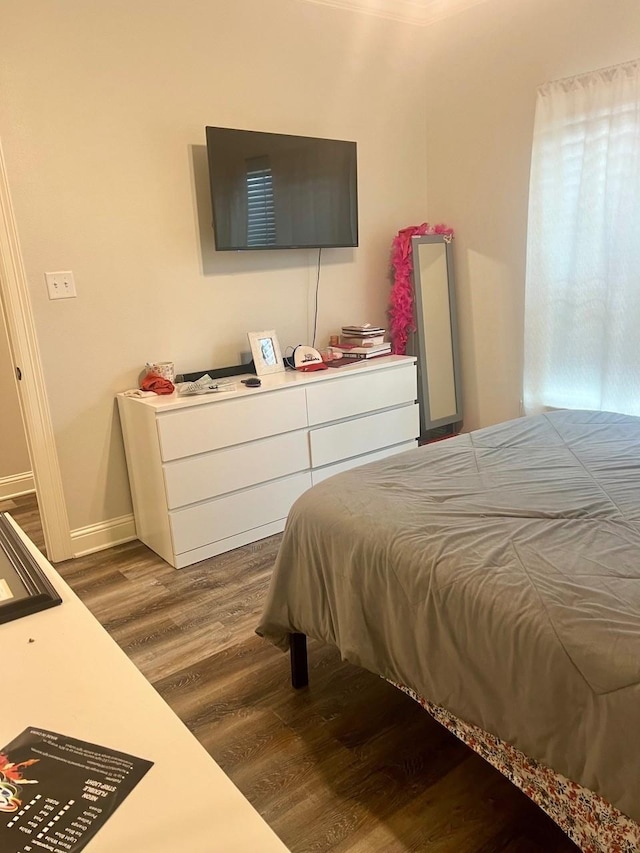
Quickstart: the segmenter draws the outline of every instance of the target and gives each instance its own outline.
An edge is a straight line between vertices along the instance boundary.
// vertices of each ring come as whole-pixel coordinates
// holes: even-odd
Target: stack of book
[[[391,354],[391,344],[385,340],[385,329],[365,324],[358,325],[343,326],[339,341],[338,348],[342,351],[345,358],[362,359]]]

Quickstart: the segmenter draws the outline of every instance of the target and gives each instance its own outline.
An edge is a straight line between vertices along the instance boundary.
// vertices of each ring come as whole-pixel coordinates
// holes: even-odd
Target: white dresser
[[[289,372],[263,377],[261,388],[246,388],[239,377],[233,377],[238,390],[192,397],[164,396],[145,398],[118,395],[118,399],[138,538],[177,569],[281,531],[292,503],[310,486],[336,473],[415,446],[419,430],[416,366],[414,357],[391,356],[311,373]]]

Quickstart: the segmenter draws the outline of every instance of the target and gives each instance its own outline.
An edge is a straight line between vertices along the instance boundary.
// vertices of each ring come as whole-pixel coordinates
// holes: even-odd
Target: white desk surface
[[[92,853],[188,851],[192,853],[288,853],[280,840],[36,548],[21,535],[62,598],[62,605],[0,625],[1,667],[2,682],[7,689],[0,714],[0,748],[31,725],[130,754],[155,763],[86,847]]]

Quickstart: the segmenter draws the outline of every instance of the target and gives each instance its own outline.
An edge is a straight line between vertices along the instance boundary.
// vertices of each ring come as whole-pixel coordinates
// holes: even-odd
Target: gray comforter
[[[616,414],[576,411],[523,418],[401,454],[330,478],[304,493],[291,510],[258,633],[286,650],[289,632],[298,631],[337,646],[345,659],[412,688],[420,695],[520,748],[524,753],[598,793],[636,821],[640,818],[640,419]]]

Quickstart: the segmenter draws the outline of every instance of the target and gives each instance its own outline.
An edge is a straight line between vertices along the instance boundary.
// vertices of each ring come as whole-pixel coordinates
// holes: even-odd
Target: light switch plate
[[[73,298],[77,296],[74,277],[72,271],[60,271],[58,272],[51,272],[45,273],[45,278],[50,300],[58,299]]]

